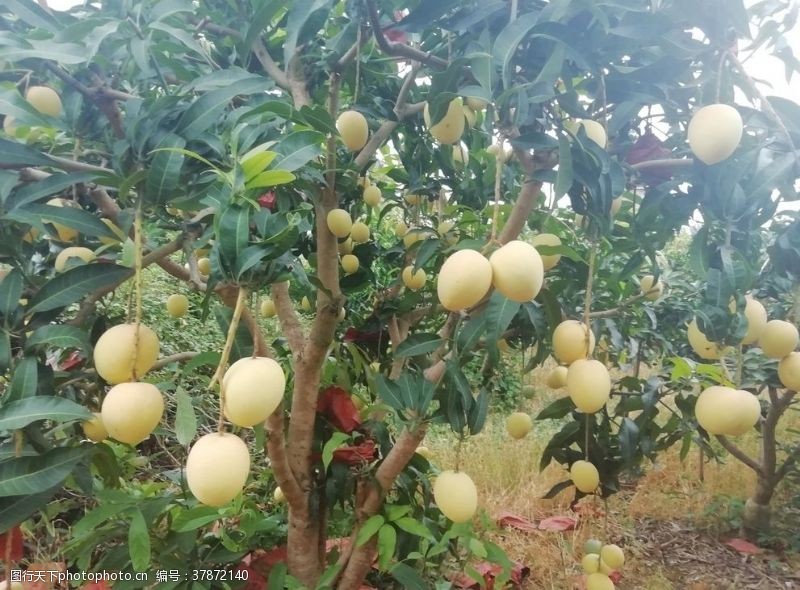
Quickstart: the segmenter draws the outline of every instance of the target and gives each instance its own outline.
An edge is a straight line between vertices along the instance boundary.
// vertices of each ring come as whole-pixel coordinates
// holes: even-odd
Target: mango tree
[[[431,423],[448,423],[458,440],[483,428],[499,360],[506,344],[526,350],[529,370],[554,352],[570,395],[544,411],[540,418],[571,417],[541,458],[574,468],[579,493],[612,494],[620,471],[678,441],[743,431],[759,421],[752,412],[730,427],[697,429],[688,373],[672,369],[680,391],[673,420],[657,422],[657,405],[669,384],[631,376],[612,382],[606,365],[592,358],[596,341],[621,358],[678,352],[685,333],[673,323],[658,337],[659,305],[646,307],[663,293],[661,251],[690,220],[698,230],[690,254],[703,292],[692,309],[675,302],[711,347],[740,344],[749,327],[745,291],[757,286],[781,318],[795,279],[796,225],[789,225],[769,251],[769,291],[758,279],[765,247],[757,230],[771,220],[781,199],[793,199],[800,117],[792,101],[762,96],[737,56],[737,40],[773,48],[791,73],[797,63],[780,39],[786,23],[762,1],[748,13],[741,2],[505,2],[390,1],[100,2],[59,13],[27,0],[7,0],[3,7],[0,167],[2,258],[0,364],[8,373],[0,408],[2,529],[39,510],[65,484],[92,490],[92,478],[120,447],[103,439],[154,449],[173,433],[156,427],[175,418],[176,391],[146,382],[150,370],[194,358],[193,350],[159,359],[159,337],[148,327],[142,299],[144,270],[154,266],[204,295],[198,313],[217,317],[228,336],[214,358],[208,388],[218,393],[219,422],[203,426],[176,481],[160,490],[169,503],[152,511],[248,503],[247,479],[264,469],[250,460],[254,444],[264,440],[272,474],[288,509],[286,562],[291,579],[307,587],[358,588],[373,566],[405,587],[426,587],[419,573],[461,537],[474,553],[503,561],[499,548],[473,539],[467,526],[479,504],[473,481],[455,464],[429,485],[430,464],[417,451]],[[151,511],[132,509],[129,568],[143,569],[142,545]],[[787,360],[786,392],[773,391],[764,438],[794,395],[794,366]],[[328,559],[329,519],[343,507],[350,538]],[[277,316],[281,337],[270,343],[258,324],[255,297],[268,291],[260,312]],[[128,297],[127,312],[112,328],[104,309],[115,296]],[[696,372],[705,380],[747,389],[749,383],[719,371]],[[775,484],[786,470],[765,453],[760,470]],[[352,411],[354,390],[370,406],[363,417]],[[752,408],[752,393],[736,395],[724,403]],[[471,363],[480,365],[480,379],[471,383],[464,372]],[[170,313],[186,312],[184,300],[171,300]],[[622,563],[612,546],[607,561]],[[612,393],[623,401],[607,408]]]

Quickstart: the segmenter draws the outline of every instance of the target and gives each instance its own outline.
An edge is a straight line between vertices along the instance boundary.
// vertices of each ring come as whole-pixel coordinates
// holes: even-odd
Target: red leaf
[[[724,543],[727,545],[741,553],[753,555],[760,554],[763,550],[747,540],[740,538],[734,538]]]
[[[341,388],[334,386],[330,386],[323,390],[320,394],[318,402],[317,411],[323,414],[331,423],[337,429],[349,434],[361,424],[360,415],[358,410],[349,394]]]
[[[64,371],[68,371],[74,368],[82,363],[84,359],[78,351],[72,351],[62,363],[60,368]]]
[[[494,583],[497,576],[501,574],[503,570],[502,566],[488,562],[481,562],[474,565],[474,569],[483,577],[484,581],[483,586],[464,573],[455,574],[450,581],[458,588],[473,590],[479,590],[483,588],[490,590],[494,589]],[[510,573],[510,581],[515,587],[520,585],[527,579],[530,574],[530,568],[518,562],[513,562],[512,569]]]
[[[574,518],[567,516],[554,516],[552,517],[546,518],[540,521],[538,528],[542,530],[559,532],[573,530],[576,526],[577,522]]]
[[[608,575],[608,576],[615,585],[619,583],[619,582],[622,578],[622,572],[618,570],[612,570]]]
[[[630,164],[635,164],[647,161],[665,159],[671,157],[671,151],[663,146],[662,142],[649,130],[636,141],[627,154],[626,161]],[[672,168],[669,164],[665,166],[653,166],[642,171],[642,176],[646,181],[655,182],[662,182],[668,180],[672,177]]]
[[[376,446],[374,440],[368,439],[357,445],[344,447],[333,451],[333,461],[343,463],[352,466],[358,465],[374,460],[376,453]]]
[[[261,207],[269,209],[270,211],[274,210],[276,203],[276,196],[274,191],[267,191],[258,198],[258,202]]]
[[[4,533],[0,534],[0,560],[5,561],[8,549],[7,543],[10,543],[10,553],[9,557],[12,562],[20,561],[23,556],[23,540],[21,531],[19,526],[17,526]]]
[[[499,513],[496,520],[499,526],[506,528],[510,528],[526,532],[532,532],[537,530],[537,527],[535,523],[523,517],[507,511]]]
[[[98,582],[88,582],[81,586],[80,590],[111,590],[111,587],[106,580],[102,580]]]

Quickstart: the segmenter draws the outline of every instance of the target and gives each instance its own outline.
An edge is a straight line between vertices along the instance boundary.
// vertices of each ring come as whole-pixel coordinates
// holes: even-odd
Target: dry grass
[[[699,478],[699,456],[696,450],[682,463],[677,446],[661,456],[636,483],[634,489],[610,498],[607,521],[602,515],[603,503],[595,499],[584,499],[580,505],[598,513],[581,519],[576,530],[563,533],[540,531],[531,533],[497,529],[491,524],[485,532],[492,540],[501,545],[510,557],[530,567],[532,573],[529,587],[564,590],[583,587],[579,563],[584,539],[593,537],[625,545],[627,556],[624,577],[617,588],[664,590],[675,588],[661,568],[648,560],[634,540],[632,532],[635,519],[646,517],[653,519],[691,521],[699,527],[714,527],[714,517],[706,509],[717,497],[745,498],[755,482],[752,472],[736,460],[726,456],[724,463],[705,462],[703,482]],[[483,432],[463,442],[460,454],[460,468],[472,477],[478,487],[481,505],[490,521],[505,510],[535,521],[551,515],[570,514],[571,489],[550,500],[541,497],[554,485],[569,476],[561,466],[553,463],[540,473],[539,462],[543,448],[560,426],[554,421],[535,423],[532,434],[520,441],[511,440],[505,432],[502,415],[491,416]],[[457,453],[451,433],[433,433],[426,442],[434,453],[435,461],[442,469],[455,468]],[[541,394],[526,407],[533,415],[561,394],[547,390],[542,381],[547,372],[546,366],[533,374],[533,380]],[[758,439],[755,432],[736,442],[751,455],[756,456]]]

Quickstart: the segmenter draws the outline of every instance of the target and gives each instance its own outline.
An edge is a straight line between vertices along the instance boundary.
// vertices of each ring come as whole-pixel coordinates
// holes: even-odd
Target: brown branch
[[[156,361],[151,370],[157,370],[176,362],[184,362],[192,359],[200,354],[199,352],[191,351],[187,351],[163,357]]]
[[[764,471],[762,465],[758,462],[750,457],[726,437],[722,435],[717,435],[716,437],[722,447],[726,449],[731,455],[750,468],[759,476],[764,476]]]
[[[381,50],[388,55],[403,57],[416,61],[441,69],[447,68],[450,63],[446,60],[438,57],[405,44],[390,42],[386,37],[380,25],[380,20],[374,0],[367,0],[366,4],[367,6],[370,25],[377,43]]]
[[[260,38],[257,38],[249,49],[253,52],[265,71],[275,82],[280,87],[286,90],[290,90],[289,80],[287,74],[282,70],[271,56],[263,42]],[[197,22],[197,26],[215,34],[226,36],[230,36],[241,40],[243,37],[241,33],[234,29],[218,25],[204,20]]]
[[[271,293],[283,334],[286,338],[290,349],[296,361],[302,359],[302,355],[305,344],[305,335],[301,324],[289,295],[288,282],[272,284],[271,289]]]
[[[102,85],[90,87],[84,84],[58,66],[50,62],[45,62],[45,66],[53,73],[63,81],[77,90],[82,94],[91,100],[106,99],[125,101],[138,98],[137,96]]]
[[[623,312],[626,307],[644,298],[649,294],[658,290],[656,287],[647,292],[643,292],[628,298],[620,302],[617,307],[606,310],[594,311],[589,312],[588,317],[594,319],[615,317]]]
[[[92,172],[106,174],[114,174],[113,170],[104,167],[73,160],[71,160],[47,154],[42,154],[51,160],[51,163],[43,166],[46,167],[51,166],[63,170],[73,172]],[[18,164],[0,163],[0,169],[7,169],[32,170],[26,166]]]
[[[689,167],[693,165],[693,159],[689,158],[672,159],[667,158],[665,159],[660,159],[648,160],[629,165],[633,169],[639,171],[666,166],[679,167]]]
[[[268,435],[265,444],[265,450],[269,457],[273,474],[291,506],[300,506],[304,499],[304,495],[289,466],[284,433],[284,411],[282,403],[266,420],[265,427]],[[254,355],[265,357],[272,357],[271,351],[259,326],[249,309],[244,308],[241,319],[254,339]],[[223,303],[230,307],[235,306],[239,290],[238,286],[228,284],[215,289]]]
[[[363,578],[363,566],[365,562],[371,563],[374,557],[375,548],[374,544],[367,543],[361,547],[356,548],[356,541],[362,524],[369,518],[379,512],[386,494],[390,491],[396,479],[412,458],[417,448],[424,438],[428,427],[423,423],[411,429],[404,429],[390,451],[375,472],[373,484],[359,501],[356,507],[356,517],[358,525],[353,530],[348,549],[342,553],[338,563],[345,567],[340,573],[340,580],[336,587],[341,590],[348,590],[355,587]]]

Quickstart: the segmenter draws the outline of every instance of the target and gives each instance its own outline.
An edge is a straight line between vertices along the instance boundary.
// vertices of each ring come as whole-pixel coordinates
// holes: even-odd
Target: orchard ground
[[[620,590],[685,590],[798,588],[800,579],[800,480],[786,478],[775,500],[775,531],[759,541],[759,554],[738,551],[726,543],[736,537],[744,502],[755,481],[752,470],[725,454],[720,462],[706,458],[701,478],[697,447],[681,462],[679,444],[660,456],[656,465],[646,464],[639,475],[626,480],[622,491],[605,503],[596,497],[585,498],[572,510],[573,487],[548,500],[542,498],[553,485],[568,478],[567,472],[555,462],[539,473],[539,461],[545,446],[562,425],[560,420],[535,421],[532,432],[522,440],[513,440],[505,433],[504,418],[517,408],[534,416],[566,391],[549,389],[545,383],[552,361],[526,375],[524,383],[533,385],[537,394],[530,400],[520,399],[519,368],[522,354],[513,350],[504,355],[505,378],[501,380],[506,391],[495,396],[501,405],[493,408],[484,431],[463,442],[460,468],[471,476],[479,491],[478,526],[512,558],[532,570],[525,588],[572,589],[584,588],[580,562],[584,540],[592,537],[619,544],[626,552],[624,575],[617,586]],[[190,300],[189,312],[181,319],[170,318],[165,308],[166,298],[180,287],[158,271],[148,270],[145,274],[144,318],[162,337],[162,356],[192,350],[206,350],[224,336],[212,319],[205,323],[200,320],[201,295],[186,292]],[[423,444],[432,451],[432,463],[442,471],[455,466],[455,445],[448,427],[432,428]],[[574,531],[524,531],[498,524],[497,518],[504,514],[516,515],[536,525],[547,517],[566,516],[578,520]],[[198,403],[195,408],[199,413],[209,412],[200,422],[214,423],[214,394],[205,393],[207,403]],[[800,412],[790,410],[780,429],[786,432],[800,430]],[[741,447],[751,455],[757,455],[758,433],[754,430],[741,439]],[[280,337],[276,319],[259,320],[271,339]],[[125,297],[120,292],[111,304],[110,312],[124,313]],[[143,482],[152,475],[147,467],[135,469],[135,477]],[[205,392],[206,375],[197,375],[197,393]],[[183,449],[171,449],[173,455],[182,457]],[[161,463],[151,457],[150,469]]]

